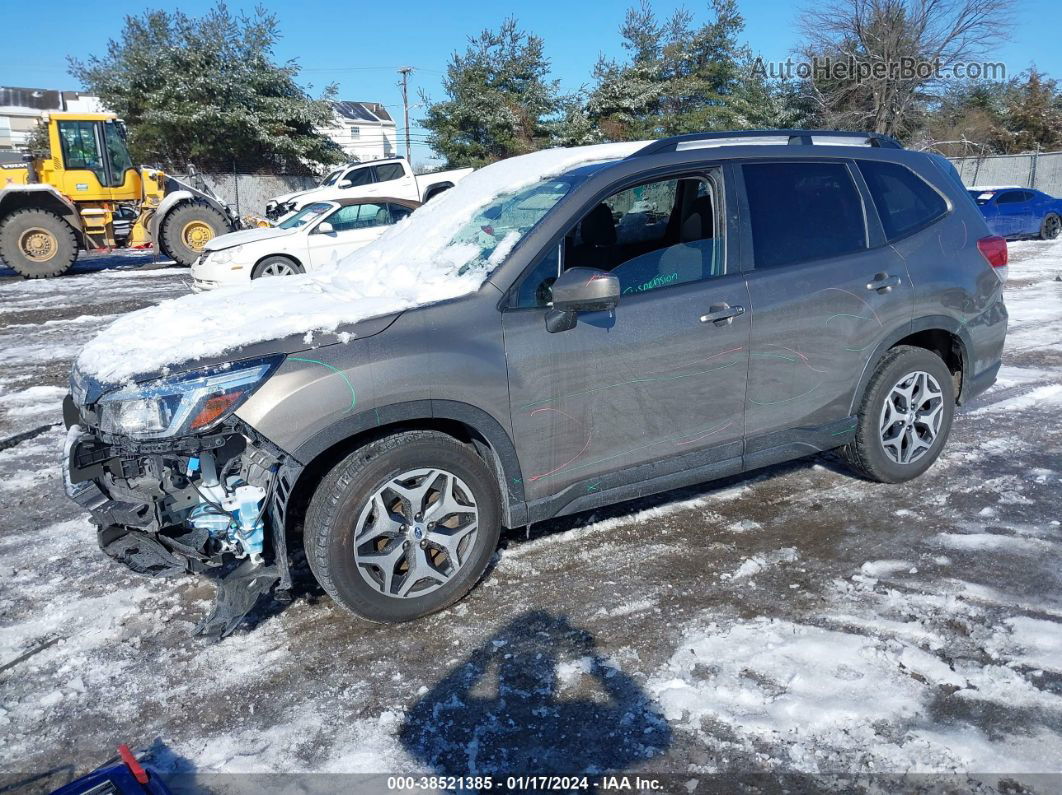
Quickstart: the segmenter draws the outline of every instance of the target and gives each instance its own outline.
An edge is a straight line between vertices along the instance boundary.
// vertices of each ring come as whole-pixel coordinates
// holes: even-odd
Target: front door
[[[721,208],[724,191],[717,173],[662,180],[618,191],[593,208],[555,249],[545,253],[516,286],[503,317],[513,428],[529,502],[570,490],[575,497],[740,458],[750,318],[744,277],[727,269]],[[616,312],[581,313],[574,329],[548,333],[544,319],[550,284],[564,266],[589,266],[613,272],[620,280],[622,294]]]
[[[746,274],[754,320],[751,338],[746,420],[747,454],[777,446],[814,442],[820,429],[847,418],[853,390],[876,347],[886,335],[910,322],[912,288],[904,261],[883,239],[875,220],[871,238],[866,219],[877,217],[863,194],[854,162],[801,160],[748,162],[739,167],[744,179],[754,267]]]
[[[319,267],[341,259],[376,239],[392,222],[387,203],[362,203],[342,206],[321,221],[308,236],[309,261],[312,266]],[[320,223],[328,223],[331,227],[331,231],[321,231]]]
[[[101,201],[113,198],[105,156],[102,125],[94,121],[59,120],[57,126],[64,167],[60,191],[75,201]]]

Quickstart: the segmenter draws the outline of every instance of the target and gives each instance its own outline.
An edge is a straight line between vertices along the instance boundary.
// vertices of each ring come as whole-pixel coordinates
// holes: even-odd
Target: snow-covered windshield
[[[307,205],[290,217],[278,224],[278,228],[289,229],[299,228],[318,219],[325,213],[333,209],[331,204],[318,202]]]
[[[78,360],[80,371],[107,383],[118,383],[135,375],[154,372],[172,364],[217,355],[244,345],[299,334],[309,346],[324,340],[319,336],[370,318],[476,293],[521,238],[584,177],[570,177],[570,172],[584,165],[627,157],[646,145],[645,141],[537,151],[495,163],[474,171],[449,190],[393,225],[373,242],[310,272],[280,279],[255,279],[250,285],[227,287],[205,294],[184,296],[123,316],[83,348]],[[342,339],[351,339],[347,328]]]
[[[458,271],[462,274],[479,265],[496,266],[508,253],[571,189],[574,184],[573,178],[555,178],[537,183],[514,192],[502,194],[480,209],[458,232],[451,240],[450,247],[467,247],[468,257]]]
[[[334,184],[344,169],[340,168],[330,173],[324,178],[320,184],[320,187],[329,186]]]

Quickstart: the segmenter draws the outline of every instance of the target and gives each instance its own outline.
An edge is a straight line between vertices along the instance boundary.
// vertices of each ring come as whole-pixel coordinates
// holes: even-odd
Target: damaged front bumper
[[[63,405],[68,431],[65,452],[64,480],[67,495],[91,514],[102,551],[138,573],[152,577],[201,572],[216,582],[219,591],[212,612],[197,628],[197,633],[223,637],[234,630],[260,597],[272,591],[277,599],[290,598],[291,578],[285,531],[289,498],[302,465],[234,417],[207,435],[144,441],[108,436],[90,425],[69,395]]]

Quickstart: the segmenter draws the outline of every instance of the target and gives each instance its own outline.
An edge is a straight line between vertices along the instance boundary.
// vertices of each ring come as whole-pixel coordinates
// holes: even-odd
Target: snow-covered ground
[[[734,775],[791,774],[804,790],[888,782],[882,774],[949,774],[952,778],[916,780],[968,790],[976,773],[985,791],[1014,789],[1019,778],[1036,793],[1062,789],[1062,307],[1062,242],[1011,244],[1010,333],[999,384],[959,413],[944,457],[912,484],[885,486],[855,480],[831,454],[743,477],[554,522],[509,535],[487,580],[453,610],[412,624],[386,628],[354,620],[334,606],[301,570],[300,593],[288,608],[258,616],[258,626],[215,644],[188,635],[209,603],[210,588],[196,579],[145,580],[102,557],[87,519],[62,496],[57,457],[63,434],[59,406],[71,357],[100,324],[123,312],[186,293],[187,271],[128,257],[78,264],[78,274],[40,283],[0,279],[0,782],[41,791],[108,759],[119,741],[150,750],[161,767],[218,786],[253,788],[246,778],[209,778],[213,773],[538,773],[586,771],[668,774],[666,788],[682,792],[731,791]],[[385,792],[385,777],[356,781]]]

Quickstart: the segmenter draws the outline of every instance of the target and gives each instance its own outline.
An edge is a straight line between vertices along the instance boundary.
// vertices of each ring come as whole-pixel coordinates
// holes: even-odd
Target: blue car
[[[1036,236],[1046,240],[1056,239],[1062,231],[1062,199],[1055,198],[1038,190],[1011,186],[1001,187],[970,188],[969,191],[985,218],[990,229],[994,234],[1008,238]]]

